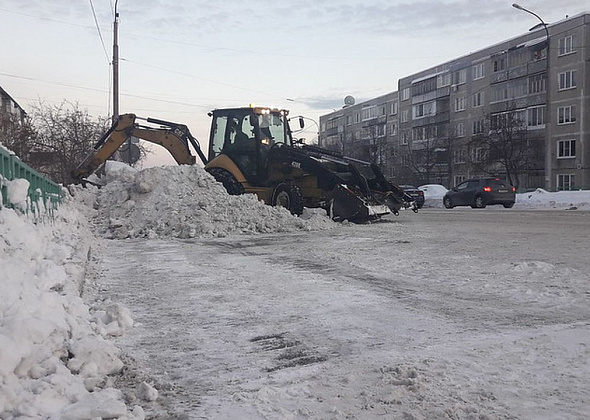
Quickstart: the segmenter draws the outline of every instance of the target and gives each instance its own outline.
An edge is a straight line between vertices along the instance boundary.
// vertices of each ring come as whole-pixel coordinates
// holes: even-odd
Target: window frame
[[[557,142],[557,159],[571,159],[576,157],[576,139],[564,139]]]
[[[572,89],[575,89],[577,86],[577,79],[576,81],[577,70],[568,70],[558,74],[558,90],[561,91]]]
[[[569,106],[558,107],[557,112],[557,125],[565,125],[572,124],[576,123],[576,105],[567,105]]]
[[[575,53],[576,51],[574,48],[574,39],[573,35],[569,35],[558,39],[558,55],[559,57],[564,56]]]

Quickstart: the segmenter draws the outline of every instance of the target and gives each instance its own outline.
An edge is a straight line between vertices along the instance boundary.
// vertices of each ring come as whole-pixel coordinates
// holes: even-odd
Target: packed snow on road
[[[230,196],[200,167],[179,166],[136,170],[109,162],[103,188],[71,186],[59,210],[42,221],[7,207],[0,211],[0,418],[96,419],[356,419],[389,418],[422,419],[573,419],[590,418],[590,322],[590,264],[584,254],[590,244],[586,230],[590,196],[587,192],[549,193],[541,190],[519,195],[514,209],[486,209],[493,222],[477,226],[481,233],[499,228],[503,212],[555,209],[555,224],[541,231],[527,230],[508,232],[504,242],[487,243],[483,237],[456,238],[435,222],[437,209],[424,209],[424,214],[407,211],[371,224],[334,223],[321,211],[307,209],[301,217],[294,217],[285,210],[266,206],[251,196]],[[558,233],[560,216],[579,224],[578,234],[559,242],[559,250],[544,244],[549,235]],[[10,189],[13,203],[26,203],[26,184],[2,180]],[[438,197],[427,197],[435,208]]]

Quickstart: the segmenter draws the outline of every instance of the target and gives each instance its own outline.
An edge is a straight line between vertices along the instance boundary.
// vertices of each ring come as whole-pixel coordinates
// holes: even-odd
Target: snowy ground
[[[71,190],[75,196],[63,205],[53,223],[35,223],[11,210],[0,210],[0,418],[112,418],[367,419],[372,418],[589,419],[590,295],[588,279],[590,264],[582,255],[590,246],[589,192],[535,193],[519,195],[514,209],[459,210],[426,209],[418,214],[408,212],[371,225],[335,224],[316,211],[295,219],[283,210],[265,207],[250,197],[231,197],[198,167],[151,168],[138,173],[116,166],[110,169],[106,187]],[[518,218],[510,228],[505,225],[507,215]],[[539,208],[557,211],[536,213],[526,210]],[[541,227],[530,220],[549,219]],[[450,223],[448,217],[459,217],[460,223]]]

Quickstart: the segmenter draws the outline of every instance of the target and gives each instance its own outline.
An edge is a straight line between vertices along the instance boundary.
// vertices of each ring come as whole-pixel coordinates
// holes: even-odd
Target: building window
[[[557,177],[557,186],[558,190],[570,190],[574,189],[575,185],[575,176],[572,174],[558,174]]]
[[[412,96],[416,96],[428,93],[437,89],[437,78],[433,76],[431,78],[417,82],[412,85]]]
[[[482,147],[478,147],[473,150],[472,154],[472,158],[473,162],[478,163],[485,161],[486,157],[486,150]]]
[[[505,57],[498,57],[493,60],[493,70],[494,72],[498,72],[506,69],[506,61]]]
[[[370,120],[371,119],[377,118],[377,111],[378,111],[376,106],[371,106],[366,108],[362,109],[362,121]]]
[[[561,56],[575,52],[574,50],[573,43],[573,37],[571,36],[567,36],[559,39],[558,44],[558,55]]]
[[[535,75],[530,77],[529,80],[529,93],[531,94],[544,93],[546,90],[546,73],[542,73],[542,74]]]
[[[401,111],[400,120],[403,124],[404,123],[408,122],[409,118],[409,110],[406,109]]]
[[[473,121],[473,130],[472,132],[474,135],[483,134],[484,130],[484,124],[483,120],[475,120],[477,121]]]
[[[472,67],[473,76],[473,80],[476,80],[484,78],[485,74],[484,72],[485,66],[484,68],[484,63],[480,63],[475,65]]]
[[[449,73],[444,73],[446,74],[438,75],[437,78],[437,88],[440,88],[448,86],[451,84],[451,74]]]
[[[349,126],[347,125],[352,125],[352,115],[347,115],[346,118],[346,125]]]
[[[455,97],[454,107],[454,111],[457,112],[465,110],[465,98],[463,97],[457,97],[456,99]]]
[[[558,110],[558,124],[570,124],[575,122],[576,120],[576,110],[575,106],[566,106],[564,107],[559,107]]]
[[[410,88],[403,88],[401,94],[401,100],[404,101],[409,99],[410,97]]]
[[[545,106],[540,106],[536,107],[532,107],[527,110],[527,125],[529,128],[538,127],[544,127],[545,123],[545,117],[544,119],[545,110]]]
[[[570,70],[559,74],[559,90],[571,89],[576,87],[576,71],[574,70]]]
[[[465,150],[463,149],[458,149],[453,151],[453,162],[454,164],[458,164],[465,163]]]
[[[456,136],[459,137],[464,137],[465,135],[465,124],[463,123],[458,123],[456,127]]]
[[[479,107],[483,106],[483,102],[484,94],[483,92],[476,92],[472,97],[472,106],[475,107]]]
[[[424,118],[422,117],[432,116],[436,114],[436,103],[434,102],[429,102],[420,104],[413,106],[413,119]]]
[[[360,113],[356,113],[355,116],[355,123],[360,123]]]
[[[575,146],[576,145],[576,141],[572,139],[573,140],[560,140],[558,143],[558,150],[557,157],[560,158],[570,158],[575,157],[576,153]]]
[[[397,135],[397,127],[395,123],[388,123],[389,128],[388,131],[391,136],[393,136]]]
[[[454,178],[454,186],[456,186],[460,184],[466,180],[466,177],[463,175],[455,175]]]
[[[396,115],[398,112],[398,103],[399,102],[395,101],[391,103],[390,107],[390,111],[391,115]]]
[[[462,69],[453,73],[452,80],[452,81],[454,85],[458,85],[465,84],[467,80],[467,69]]]
[[[407,145],[409,140],[409,136],[408,131],[406,131],[402,133],[401,140],[401,144],[406,145]]]

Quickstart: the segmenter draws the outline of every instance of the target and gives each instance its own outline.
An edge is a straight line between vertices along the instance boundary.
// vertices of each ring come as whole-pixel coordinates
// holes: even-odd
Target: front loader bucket
[[[369,197],[363,196],[359,191],[355,191],[344,185],[337,185],[332,192],[332,197],[328,211],[331,218],[336,221],[341,221],[346,220],[357,223],[365,222],[377,219],[390,213],[389,208],[385,205],[377,202]]]

